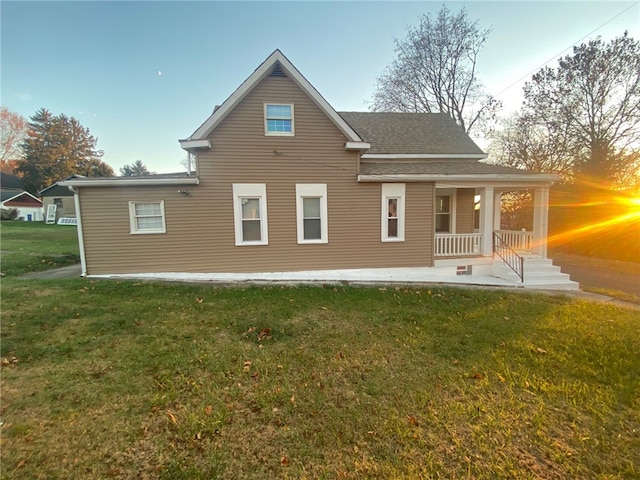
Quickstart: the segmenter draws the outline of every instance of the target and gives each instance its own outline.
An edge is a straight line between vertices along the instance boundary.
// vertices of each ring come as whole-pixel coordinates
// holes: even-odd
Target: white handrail
[[[508,245],[512,250],[523,252],[531,252],[533,241],[533,232],[505,230],[496,230],[495,233],[499,235],[502,241]]]
[[[469,234],[435,234],[435,256],[476,256],[481,254],[482,250],[482,233],[471,233]]]

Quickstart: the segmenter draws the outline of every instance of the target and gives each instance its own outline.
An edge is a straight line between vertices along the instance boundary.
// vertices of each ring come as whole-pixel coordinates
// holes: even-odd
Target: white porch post
[[[534,194],[533,230],[533,238],[532,253],[539,255],[546,259],[547,255],[548,218],[549,196],[549,186],[543,186],[535,189]]]
[[[480,199],[480,222],[479,229],[482,236],[482,254],[486,256],[491,256],[493,253],[493,242],[494,210],[494,187],[483,187],[480,190],[481,201]]]
[[[501,198],[502,192],[498,191],[494,193],[494,199],[493,222],[493,230],[501,230]]]

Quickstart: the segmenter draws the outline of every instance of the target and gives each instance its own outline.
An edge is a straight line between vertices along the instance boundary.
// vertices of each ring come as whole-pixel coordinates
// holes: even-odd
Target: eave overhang
[[[211,149],[212,147],[210,140],[206,139],[200,140],[196,140],[184,139],[179,141],[180,145],[183,149],[188,151],[202,149]]]
[[[371,148],[371,144],[366,142],[346,142],[345,147],[346,150],[367,150]]]
[[[177,185],[199,185],[199,177],[172,178],[138,178],[132,177],[96,179],[92,180],[88,179],[80,179],[58,182],[58,185],[70,187],[115,187],[138,186],[154,186]]]

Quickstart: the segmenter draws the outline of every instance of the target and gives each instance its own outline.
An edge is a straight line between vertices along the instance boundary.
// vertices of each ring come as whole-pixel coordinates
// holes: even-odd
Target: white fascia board
[[[129,177],[122,179],[96,179],[92,180],[86,179],[77,179],[58,182],[58,185],[70,187],[123,187],[127,186],[182,185],[199,185],[199,177],[169,178],[142,178],[138,179]]]
[[[470,186],[485,186],[494,183],[502,185],[506,183],[523,186],[528,185],[533,186],[543,184],[551,184],[560,179],[560,175],[550,174],[530,174],[526,175],[512,174],[500,174],[490,175],[486,174],[464,175],[428,174],[400,174],[392,175],[358,175],[358,182],[429,182],[451,184],[466,184]]]
[[[179,140],[180,145],[182,149],[186,150],[206,148],[207,149],[211,149],[211,144],[210,140],[206,139],[200,140],[191,140],[187,139],[185,140]]]
[[[346,150],[367,150],[371,147],[370,143],[364,142],[346,142],[345,147]]]
[[[42,204],[43,202],[32,194],[27,191],[23,191],[3,201],[2,204],[3,205],[7,202],[11,201],[25,194],[31,197],[37,201]]]
[[[375,159],[392,160],[399,159],[397,160],[410,159],[461,159],[478,160],[487,158],[487,154],[481,153],[483,154],[364,154],[360,157],[363,159]]]
[[[314,101],[351,142],[363,142],[358,135],[295,67],[280,51],[276,50],[257,68],[191,136],[187,140],[202,140],[209,136],[213,130],[226,116],[264,77],[273,67],[278,61],[286,74]]]

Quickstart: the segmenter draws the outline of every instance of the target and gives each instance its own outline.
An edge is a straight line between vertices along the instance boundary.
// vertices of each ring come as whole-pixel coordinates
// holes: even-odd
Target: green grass
[[[13,276],[34,271],[39,271],[80,263],[77,235],[77,230],[74,226],[62,225],[47,225],[41,222],[2,221],[0,225],[1,237],[0,272],[6,276]]]
[[[640,334],[638,311],[563,297],[509,291],[451,288],[250,287],[218,288],[205,285],[95,280],[25,280],[8,277],[2,282],[1,478],[285,479],[546,478],[640,478]]]

